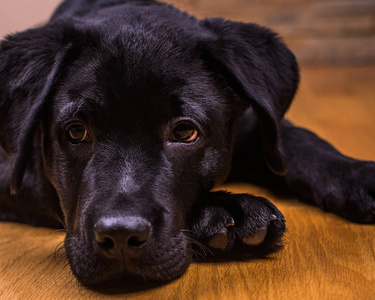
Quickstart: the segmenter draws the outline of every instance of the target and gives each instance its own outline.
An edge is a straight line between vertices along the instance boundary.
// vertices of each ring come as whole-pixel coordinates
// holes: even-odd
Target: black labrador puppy
[[[45,26],[8,36],[0,45],[0,146],[0,220],[23,222],[39,226],[66,227],[65,249],[72,271],[82,283],[89,285],[133,277],[160,280],[174,279],[186,270],[192,260],[195,245],[208,248],[214,255],[242,259],[269,254],[281,248],[285,226],[283,215],[267,199],[246,194],[231,194],[223,191],[209,192],[212,188],[227,179],[247,181],[291,192],[302,199],[355,222],[375,222],[375,164],[348,158],[310,132],[294,126],[283,118],[295,94],[299,79],[296,59],[275,33],[263,27],[215,18],[199,20],[168,5],[149,0],[65,0]]]

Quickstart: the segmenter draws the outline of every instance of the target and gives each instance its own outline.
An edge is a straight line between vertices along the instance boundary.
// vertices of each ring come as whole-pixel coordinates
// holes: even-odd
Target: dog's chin
[[[121,288],[129,290],[141,290],[157,286],[166,284],[178,278],[185,273],[191,262],[191,258],[185,259],[178,258],[175,262],[173,257],[167,264],[156,264],[152,266],[135,266],[127,263],[126,270],[121,270],[113,266],[113,269],[109,270],[103,274],[97,273],[93,274],[89,277],[83,273],[83,277],[78,274],[73,272],[81,283],[91,289],[104,289],[108,287],[113,288]]]
[[[149,249],[140,256],[136,258],[129,258],[125,257],[121,260],[104,258],[102,255],[97,254],[92,247],[83,247],[79,240],[68,236],[65,241],[65,247],[67,256],[72,272],[81,284],[90,288],[105,287],[119,287],[126,288],[143,287],[150,284],[164,284],[173,280],[185,273],[192,260],[192,249],[187,239],[182,234],[172,239],[169,244],[157,245],[153,249]]]

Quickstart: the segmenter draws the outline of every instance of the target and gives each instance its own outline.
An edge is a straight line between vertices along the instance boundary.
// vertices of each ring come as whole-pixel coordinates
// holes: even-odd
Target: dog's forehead
[[[147,45],[141,45],[140,41],[146,37],[134,37],[134,40],[125,39],[123,35],[120,40],[114,39],[111,43],[95,48],[90,47],[90,51],[85,50],[85,56],[68,68],[66,79],[60,90],[58,109],[63,114],[76,114],[79,109],[86,109],[90,106],[96,106],[105,110],[110,107],[113,114],[121,114],[128,113],[129,119],[136,117],[136,113],[152,113],[166,119],[179,116],[188,116],[205,122],[223,106],[222,96],[215,87],[214,80],[208,71],[204,69],[204,64],[193,49],[184,49],[179,46],[172,47],[167,41],[160,47],[160,42],[150,38]]]

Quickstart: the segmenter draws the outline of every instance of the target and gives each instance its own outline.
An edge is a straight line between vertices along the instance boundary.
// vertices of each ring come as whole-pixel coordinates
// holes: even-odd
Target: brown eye
[[[190,143],[194,142],[197,138],[198,136],[198,132],[196,128],[192,125],[188,123],[179,123],[174,129],[171,134],[170,140],[173,142],[177,142]]]
[[[76,144],[87,141],[89,140],[89,136],[86,127],[81,124],[77,123],[75,123],[70,125],[69,125],[66,130],[67,136],[69,140],[72,144]]]

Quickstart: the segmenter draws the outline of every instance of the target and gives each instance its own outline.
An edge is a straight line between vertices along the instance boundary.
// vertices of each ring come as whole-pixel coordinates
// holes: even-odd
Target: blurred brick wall
[[[375,0],[160,0],[174,4],[181,9],[193,14],[200,18],[218,16],[234,20],[248,22],[254,22],[271,28],[279,33],[297,56],[301,63],[310,64],[362,64],[375,63]],[[48,19],[59,0],[0,0],[0,38],[6,34],[25,29]]]
[[[237,21],[254,22],[271,28],[280,34],[296,55],[301,63],[312,64],[360,64],[375,63],[375,0],[168,0],[186,11],[192,11],[199,17],[207,17],[220,16]]]

